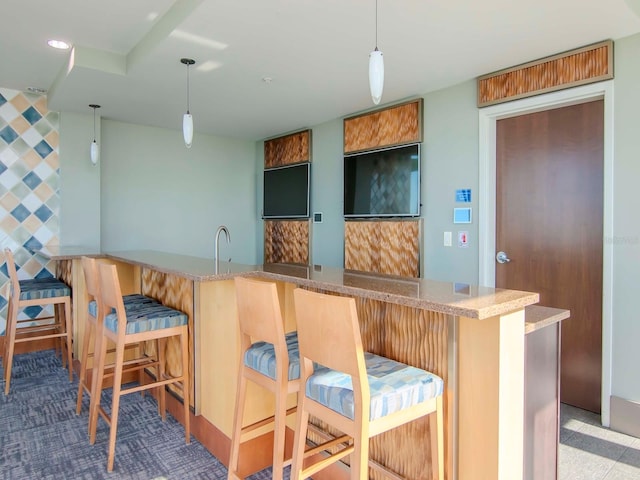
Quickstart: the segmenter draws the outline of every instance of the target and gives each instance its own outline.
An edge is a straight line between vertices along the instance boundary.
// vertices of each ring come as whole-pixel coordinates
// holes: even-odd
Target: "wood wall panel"
[[[390,146],[422,142],[422,109],[423,101],[421,99],[372,112],[344,119],[344,154]]]
[[[264,220],[264,263],[286,263],[309,264],[309,240],[310,220],[304,219],[302,220]]]
[[[445,396],[449,390],[448,383],[448,363],[447,350],[448,328],[447,315],[363,298],[355,298],[364,350],[425,369],[442,377],[445,382]],[[429,445],[430,437],[428,418],[425,417],[377,436],[370,440],[370,458],[403,478],[414,480],[430,479],[431,458]],[[320,429],[334,435],[340,433],[313,417],[310,421]],[[369,479],[382,479],[388,478],[370,468]],[[449,417],[448,402],[445,397],[444,406],[444,420],[446,425]],[[310,432],[309,437],[313,442],[319,442],[323,439],[319,434]],[[445,449],[448,444],[448,432],[445,427]],[[449,452],[445,451],[445,462]]]
[[[549,57],[479,77],[478,82],[478,106],[481,107],[557,90],[613,78],[613,41],[606,41],[596,44]]]
[[[68,259],[66,260],[60,260],[56,261],[56,272],[57,278],[63,281],[69,286],[73,288],[73,260]]]
[[[311,160],[311,130],[304,131],[268,140],[264,142],[264,167],[269,168],[309,161]]]
[[[194,375],[194,349],[193,342],[194,326],[193,322],[194,316],[194,286],[192,281],[182,277],[163,273],[147,268],[142,268],[142,294],[160,301],[167,306],[181,311],[188,315],[190,372],[189,373],[190,393],[190,403],[193,408],[195,404]],[[180,341],[172,337],[167,343],[165,351],[166,363],[165,367],[168,374],[174,376],[182,375]],[[145,348],[145,354],[155,357],[155,343],[146,341]],[[173,386],[168,387],[181,397],[179,391],[175,390]]]
[[[345,268],[348,269],[412,277],[420,277],[420,242],[421,220],[381,221],[345,221]]]

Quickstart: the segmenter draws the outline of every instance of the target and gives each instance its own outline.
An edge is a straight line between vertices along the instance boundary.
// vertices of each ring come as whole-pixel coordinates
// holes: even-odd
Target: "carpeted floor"
[[[44,479],[84,479],[88,480],[107,479],[147,480],[156,479],[178,480],[201,479],[226,479],[227,469],[193,437],[190,445],[185,444],[183,427],[168,413],[166,423],[157,415],[156,402],[148,394],[143,398],[137,394],[126,395],[121,401],[114,471],[109,474],[106,470],[108,439],[108,426],[100,420],[95,446],[89,445],[87,431],[88,399],[85,395],[82,415],[76,416],[75,411],[77,380],[69,384],[67,371],[61,367],[60,361],[52,350],[15,356],[10,394],[6,396],[0,392],[0,478],[9,480]],[[271,479],[271,471],[267,469],[248,478],[252,480]],[[110,390],[106,390],[103,403],[110,406]]]

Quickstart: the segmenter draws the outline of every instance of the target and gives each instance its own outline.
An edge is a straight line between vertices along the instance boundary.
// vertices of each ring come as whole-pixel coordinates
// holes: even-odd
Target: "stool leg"
[[[72,382],[73,381],[72,344],[72,337],[73,333],[72,328],[72,322],[71,311],[70,298],[66,298],[64,304],[65,328],[66,335],[67,365],[69,372],[69,381]]]
[[[234,480],[240,478],[237,473],[239,458],[239,454],[242,432],[242,422],[244,411],[247,381],[243,374],[244,365],[241,358],[241,364],[239,365],[236,394],[236,401],[233,424],[231,446],[231,450],[228,471],[228,480]]]
[[[369,446],[368,425],[368,418],[369,412],[367,411],[360,416],[360,420],[356,420],[355,425],[355,430],[358,437],[354,436],[354,450],[351,456],[351,463],[350,467],[352,480],[368,480],[368,450]],[[363,418],[365,414],[367,418]],[[356,418],[358,415],[356,412]]]
[[[107,468],[108,472],[112,472],[114,464],[115,452],[115,448],[117,432],[120,398],[121,394],[122,374],[124,359],[124,342],[121,341],[116,344],[116,356],[114,370],[114,374],[113,395],[111,411],[108,461]]]
[[[14,351],[17,321],[17,309],[10,297],[8,306],[7,321],[5,331],[5,354],[3,355],[4,367],[5,395],[8,395],[10,388],[11,373]]]
[[[95,444],[98,417],[101,401],[101,396],[103,384],[107,345],[107,339],[103,337],[102,328],[98,323],[95,328],[95,337],[96,335],[94,358],[94,366],[92,372],[90,402],[89,431],[91,445]]]
[[[189,364],[188,341],[188,330],[186,326],[180,336],[182,363],[182,373],[183,399],[184,417],[185,439],[186,443],[190,445],[190,385]]]
[[[156,350],[158,361],[157,376],[157,380],[161,381],[165,379],[165,365],[166,359],[165,354],[166,342],[166,338],[161,338],[157,340],[156,346]],[[166,419],[166,389],[165,385],[162,385],[157,388],[158,396],[158,412],[164,422]]]
[[[306,396],[304,392],[304,387],[301,386],[300,391],[298,394],[298,399],[296,421],[296,427],[294,435],[293,456],[293,460],[290,478],[292,480],[303,480],[302,473],[304,465],[304,456],[309,418],[309,414],[305,409]]]
[[[275,416],[274,439],[272,478],[275,480],[282,480],[283,476],[286,420],[287,385],[286,380],[287,372],[284,373],[285,379],[281,378],[276,387],[275,398]]]
[[[83,394],[87,384],[86,382],[87,366],[89,354],[89,347],[91,343],[91,339],[94,335],[95,326],[94,321],[87,318],[83,337],[81,361],[78,385],[78,389],[76,409],[76,413],[78,416],[81,412]],[[95,371],[96,366],[94,361],[93,370]],[[98,352],[94,351],[94,355]]]
[[[430,438],[431,448],[432,478],[442,480],[444,479],[444,456],[443,411],[443,401],[442,395],[436,398],[436,410],[429,415],[429,426],[431,434]]]

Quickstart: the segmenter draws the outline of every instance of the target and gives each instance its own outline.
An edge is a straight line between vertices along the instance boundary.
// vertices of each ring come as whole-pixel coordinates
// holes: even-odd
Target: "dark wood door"
[[[601,406],[603,194],[604,129],[603,100],[591,102],[504,119],[497,122],[496,167],[497,180],[496,203],[496,251],[505,251],[510,261],[506,263],[496,263],[496,287],[540,292],[540,305],[571,310],[570,318],[562,322],[561,367],[561,401],[599,414]]]

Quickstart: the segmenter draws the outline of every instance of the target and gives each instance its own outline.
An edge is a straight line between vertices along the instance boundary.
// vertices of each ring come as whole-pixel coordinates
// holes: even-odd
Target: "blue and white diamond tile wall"
[[[59,244],[59,159],[58,154],[59,132],[59,114],[48,110],[46,97],[13,90],[0,88],[0,243],[3,249],[9,247],[13,251],[20,279],[47,277],[53,276],[54,264],[33,253],[44,246]],[[5,334],[8,285],[8,274],[4,257],[0,269],[0,334]],[[22,313],[20,318],[35,318],[42,312],[38,307]]]

